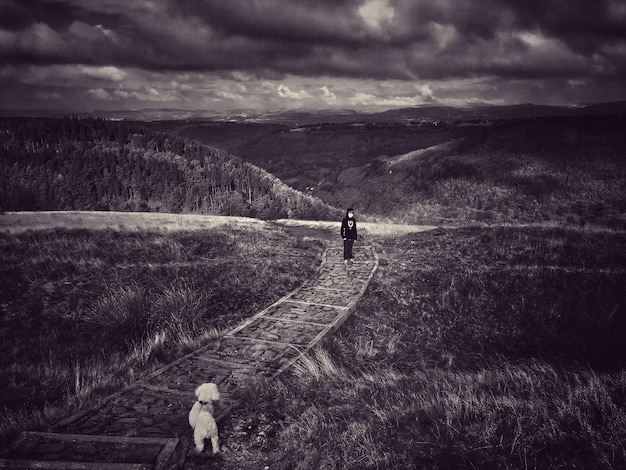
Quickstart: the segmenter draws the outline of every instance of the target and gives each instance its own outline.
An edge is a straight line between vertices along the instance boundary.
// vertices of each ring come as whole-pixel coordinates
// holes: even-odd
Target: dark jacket
[[[346,239],[357,240],[357,227],[356,220],[354,217],[350,219],[346,216],[342,221],[341,230],[341,234],[342,238]]]

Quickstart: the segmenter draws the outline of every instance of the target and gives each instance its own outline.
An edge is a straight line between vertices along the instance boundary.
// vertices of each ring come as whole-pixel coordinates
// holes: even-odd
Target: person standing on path
[[[341,231],[341,235],[343,239],[344,243],[344,262],[347,266],[348,261],[353,258],[352,250],[354,241],[358,238],[357,231],[356,219],[354,217],[354,212],[352,208],[348,208],[346,213],[346,217],[342,220]]]

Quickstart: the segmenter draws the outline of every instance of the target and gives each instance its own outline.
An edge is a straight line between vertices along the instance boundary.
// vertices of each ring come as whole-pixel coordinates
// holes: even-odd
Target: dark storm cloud
[[[595,41],[618,39],[622,40],[626,38],[626,24],[625,11],[626,5],[620,0],[528,0],[521,2],[509,0],[511,8],[515,8],[518,25],[528,28],[537,26],[547,31],[574,43],[578,43],[578,37]]]
[[[12,30],[19,30],[28,26],[34,22],[46,22],[55,28],[63,28],[68,26],[75,17],[75,13],[77,9],[68,4],[49,1],[23,0],[19,2],[7,1],[0,4],[0,28]]]
[[[30,0],[8,3],[2,10],[3,26],[6,31],[2,57],[7,62],[109,64],[171,70],[275,70],[281,73],[345,75],[354,77],[439,78],[470,74],[515,72],[524,67],[523,54],[529,46],[510,34],[514,29],[533,31],[561,40],[575,52],[588,57],[602,53],[602,47],[623,43],[626,26],[624,15],[618,18],[619,4],[608,1],[568,0],[453,2],[389,2],[394,12],[394,19],[381,24],[379,29],[367,25],[359,14],[360,1],[297,2],[258,0],[240,2],[224,1],[144,2],[142,8],[127,7],[128,2],[63,2]],[[521,56],[518,65],[507,59],[516,54]],[[485,54],[469,61],[466,54]],[[572,63],[567,63],[564,72],[572,73]],[[442,43],[444,34],[455,35]]]
[[[540,28],[548,33],[560,38],[573,50],[591,59],[604,58],[608,61],[607,66],[601,72],[615,77],[626,78],[626,2],[619,0],[602,1],[584,0],[575,0],[571,2],[556,0],[550,0],[545,2],[535,1],[523,3],[524,10],[520,11],[520,20],[527,24],[532,24],[534,18],[538,18],[537,22]],[[555,14],[555,10],[562,14]]]
[[[353,13],[359,2],[332,1],[322,2],[293,2],[263,1],[253,0],[245,2],[203,1],[185,2],[182,11],[200,18],[217,31],[226,36],[236,36],[271,42],[329,44],[356,43],[362,26]]]
[[[117,67],[126,70],[142,70],[148,73],[212,73],[225,78],[236,72],[258,80],[278,80],[291,76],[314,78],[417,81],[489,78],[529,83],[528,90],[560,83],[581,88],[586,81],[592,81],[596,90],[604,80],[610,90],[620,90],[619,84],[626,74],[626,2],[618,0],[331,0],[298,2],[287,0],[144,0],[0,0],[0,65],[0,79],[5,84],[32,70],[32,66],[66,66]],[[113,90],[90,82],[86,87],[94,97],[112,96]],[[225,96],[235,96],[234,90],[212,91]],[[308,96],[296,93],[284,96]]]

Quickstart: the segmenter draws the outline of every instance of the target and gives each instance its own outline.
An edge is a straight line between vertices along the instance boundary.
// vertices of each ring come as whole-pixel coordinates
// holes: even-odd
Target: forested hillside
[[[52,119],[34,119],[0,118],[0,210],[105,210],[216,214],[274,218],[336,219],[342,213],[315,198],[292,189],[264,170],[222,151],[191,140],[155,131],[136,123],[74,118]]]
[[[472,221],[517,223],[550,221],[580,225],[591,224],[620,228],[626,228],[626,117],[590,116],[448,123],[444,125],[358,124],[323,124],[292,129],[278,124],[195,123],[189,122],[116,122],[94,119],[0,119],[0,210],[105,210],[219,214],[274,218],[339,219],[342,207],[354,206],[358,212],[406,223],[446,224]]]
[[[472,221],[525,223],[550,221],[580,225],[593,224],[617,228],[626,226],[626,120],[623,116],[569,116],[486,121],[478,119],[435,124],[323,124],[290,129],[285,127],[251,124],[176,124],[178,132],[225,149],[269,171],[294,187],[303,190],[309,187],[309,193],[336,207],[354,206],[359,212],[409,223],[452,223]]]

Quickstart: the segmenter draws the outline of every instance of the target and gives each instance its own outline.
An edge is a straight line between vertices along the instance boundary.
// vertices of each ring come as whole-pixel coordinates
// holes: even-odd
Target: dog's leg
[[[204,438],[201,434],[201,433],[196,432],[195,434],[194,432],[194,441],[197,453],[198,452],[203,452],[204,448]]]
[[[216,435],[211,437],[212,449],[214,451],[212,452],[216,454],[220,452],[218,441],[218,436]]]

